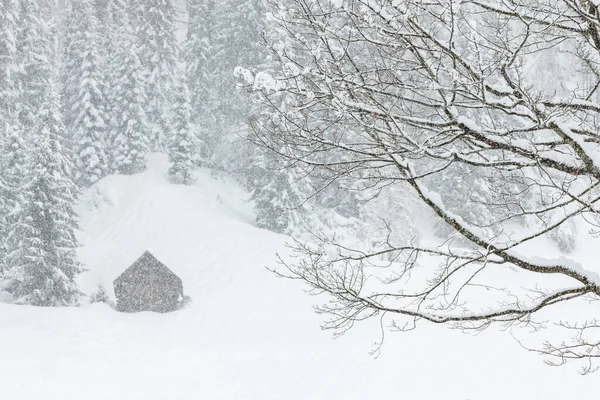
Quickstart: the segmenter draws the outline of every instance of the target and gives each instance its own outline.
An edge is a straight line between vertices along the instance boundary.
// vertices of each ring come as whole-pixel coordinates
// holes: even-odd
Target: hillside
[[[231,183],[213,179],[208,171],[200,171],[197,185],[190,187],[171,185],[164,177],[167,165],[163,156],[153,155],[148,171],[134,176],[108,176],[85,193],[79,206],[82,247],[79,254],[89,271],[81,276],[81,289],[90,294],[101,281],[111,291],[112,281],[145,250],[150,250],[183,279],[185,292],[193,301],[186,309],[165,315],[150,313],[129,314],[117,313],[104,304],[85,305],[78,308],[41,308],[0,304],[0,392],[5,399],[198,399],[299,399],[431,399],[460,400],[597,398],[600,382],[595,375],[580,377],[573,368],[548,368],[538,356],[523,351],[508,333],[489,332],[473,337],[443,328],[428,328],[405,334],[388,334],[379,358],[368,355],[378,337],[376,320],[362,325],[336,340],[318,328],[319,318],[310,310],[314,298],[304,295],[299,284],[275,278],[264,266],[273,265],[276,251],[284,251],[285,237],[252,227],[251,209],[244,192]]]

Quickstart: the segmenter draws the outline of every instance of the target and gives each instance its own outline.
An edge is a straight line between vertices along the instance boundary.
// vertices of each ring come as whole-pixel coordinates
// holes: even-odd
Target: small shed
[[[117,302],[117,310],[124,312],[137,312],[142,311],[169,312],[178,309],[183,297],[183,289],[182,280],[150,253],[147,251],[138,259],[114,281],[114,289]]]

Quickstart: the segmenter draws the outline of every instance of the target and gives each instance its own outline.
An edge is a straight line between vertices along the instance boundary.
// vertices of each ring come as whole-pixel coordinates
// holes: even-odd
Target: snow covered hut
[[[183,289],[182,280],[150,253],[147,251],[139,258],[113,282],[117,303],[117,310],[124,312],[137,312],[142,311],[169,312],[178,309],[183,297]]]

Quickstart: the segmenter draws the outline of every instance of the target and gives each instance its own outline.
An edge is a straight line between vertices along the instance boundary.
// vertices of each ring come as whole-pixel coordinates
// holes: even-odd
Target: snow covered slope
[[[311,303],[316,300],[305,295],[298,284],[276,278],[263,267],[274,264],[274,252],[283,251],[286,238],[251,226],[252,214],[243,192],[231,184],[212,179],[208,173],[201,173],[196,187],[175,186],[165,180],[166,160],[161,156],[153,157],[149,170],[136,176],[108,176],[87,193],[81,203],[81,258],[89,270],[81,279],[82,289],[89,294],[101,282],[112,291],[112,281],[147,248],[183,279],[185,292],[194,300],[187,308],[170,314],[121,314],[102,304],[52,309],[0,304],[0,399],[125,399],[130,400],[221,399],[292,400],[299,399],[412,399],[476,400],[511,399],[596,399],[600,386],[597,374],[581,378],[573,368],[547,368],[538,356],[523,351],[507,333],[490,332],[474,337],[434,326],[406,334],[388,334],[380,357],[376,359],[368,354],[378,336],[377,322],[363,324],[337,340],[318,328],[319,317],[312,313]]]

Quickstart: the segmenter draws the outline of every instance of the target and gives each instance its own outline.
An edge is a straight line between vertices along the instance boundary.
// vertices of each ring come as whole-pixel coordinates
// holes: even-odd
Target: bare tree
[[[580,304],[600,300],[600,280],[594,260],[540,253],[563,226],[577,226],[589,242],[599,233],[600,167],[600,104],[597,92],[600,85],[600,2],[593,0],[288,0],[281,6],[273,6],[272,31],[266,39],[278,63],[271,75],[247,76],[268,110],[254,123],[253,141],[316,173],[322,171],[371,193],[393,184],[411,190],[422,205],[463,239],[441,243],[388,240],[377,249],[350,248],[322,235],[311,243],[296,241],[294,260],[285,259],[284,276],[305,281],[313,291],[328,293],[330,301],[317,310],[327,316],[324,326],[342,333],[358,321],[374,316],[389,317],[395,328],[408,331],[423,321],[466,329],[483,329],[494,323],[538,327],[533,316],[558,303]],[[549,343],[537,350],[559,363],[571,359],[585,359],[584,373],[593,370],[593,360],[600,357],[600,324],[589,320],[582,324],[561,321],[562,326],[579,333],[572,342]]]

